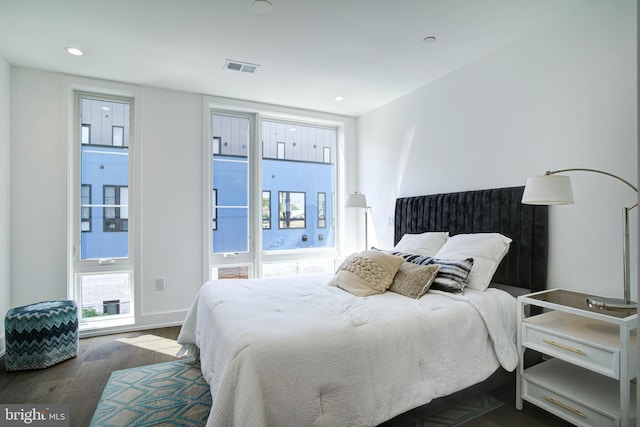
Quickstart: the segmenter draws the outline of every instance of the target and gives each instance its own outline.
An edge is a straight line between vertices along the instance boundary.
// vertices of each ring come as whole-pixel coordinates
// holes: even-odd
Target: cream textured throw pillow
[[[435,264],[425,265],[420,265],[409,262],[405,262],[399,269],[391,285],[388,290],[394,292],[398,293],[413,299],[418,299],[426,293],[436,277],[440,265]]]
[[[387,254],[377,251],[363,251],[363,252],[352,254],[339,268],[336,274],[329,283],[329,285],[338,287],[357,296],[369,296],[382,293],[386,291],[392,283],[397,271],[404,262],[404,258],[397,256]]]

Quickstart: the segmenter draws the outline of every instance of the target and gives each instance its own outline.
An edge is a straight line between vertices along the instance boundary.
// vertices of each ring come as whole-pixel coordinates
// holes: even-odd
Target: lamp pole
[[[365,217],[365,250],[367,250],[369,249],[368,244],[368,211],[369,207],[367,205],[364,209]]]

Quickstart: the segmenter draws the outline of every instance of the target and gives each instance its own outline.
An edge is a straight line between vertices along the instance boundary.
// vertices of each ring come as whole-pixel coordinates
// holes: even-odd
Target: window
[[[279,228],[286,229],[305,228],[306,210],[305,193],[297,192],[279,192]]]
[[[334,163],[327,162],[322,147],[331,148],[336,146],[336,129],[311,124],[272,119],[263,119],[261,124],[263,145],[262,166],[262,187],[265,191],[270,190],[277,199],[278,228],[262,229],[262,250],[266,253],[286,250],[291,251],[301,251],[310,249],[335,248],[336,240],[335,224],[328,224],[326,218],[333,213],[334,209],[326,204],[326,195],[335,193],[337,171]],[[324,193],[325,202],[321,208],[322,196],[316,196],[320,193]],[[278,148],[285,146],[293,148],[285,152]],[[279,158],[283,153],[285,158]],[[319,234],[318,229],[324,230]]]
[[[81,232],[91,232],[92,227],[91,222],[91,194],[92,188],[91,184],[81,184]]]
[[[317,204],[318,212],[318,228],[326,228],[326,193],[322,192],[318,192],[318,200]]]
[[[124,232],[128,231],[128,187],[124,186],[110,185],[106,185],[103,187],[104,213],[103,230],[106,232]]]
[[[131,162],[129,150],[133,99],[77,92],[75,98],[76,130],[70,133],[77,136],[71,154],[71,160],[79,173],[72,175],[74,208],[70,210],[75,237],[70,260],[73,272],[73,280],[70,297],[78,302],[80,309],[79,319],[81,327],[91,324],[97,327],[115,325],[99,322],[108,319],[125,324],[133,324],[133,277],[132,240],[130,235],[131,191],[129,185]]]
[[[120,314],[120,300],[111,300],[107,301],[103,301],[103,314],[108,315]]]
[[[210,186],[204,196],[211,199],[208,221],[214,220],[215,227],[211,234],[208,273],[211,278],[245,276],[270,276],[289,273],[302,274],[321,271],[332,271],[336,249],[335,205],[333,197],[336,191],[337,167],[330,153],[336,151],[338,127],[264,117],[257,113],[211,110],[211,144],[207,147],[209,163]],[[333,199],[327,204],[329,193]]]
[[[246,265],[244,266],[235,266],[215,268],[213,270],[212,278],[217,279],[249,279],[249,269]]]
[[[85,322],[94,322],[98,320],[107,320],[115,315],[124,315],[121,317],[129,317],[132,315],[131,308],[130,286],[132,282],[131,274],[118,272],[116,273],[88,274],[79,273],[78,277],[80,284],[81,294],[81,307],[80,318]],[[104,299],[122,296],[122,300],[116,299]]]
[[[262,229],[271,229],[271,191],[262,191]]]
[[[218,139],[214,138],[213,144],[219,143],[221,152],[212,154],[212,186],[215,190],[212,202],[212,216],[215,220],[215,231],[212,237],[212,254],[224,254],[228,257],[232,254],[245,253],[249,251],[248,207],[249,199],[249,164],[245,149],[249,143],[250,118],[244,116],[236,115],[213,115],[213,134],[220,135]]]
[[[323,162],[326,163],[331,163],[331,148],[329,147],[324,147],[323,150]]]
[[[90,144],[91,142],[91,137],[90,139],[91,133],[91,125],[89,124],[83,124],[81,128],[81,144]]]
[[[124,127],[120,126],[112,126],[112,145],[122,147],[124,144]]]

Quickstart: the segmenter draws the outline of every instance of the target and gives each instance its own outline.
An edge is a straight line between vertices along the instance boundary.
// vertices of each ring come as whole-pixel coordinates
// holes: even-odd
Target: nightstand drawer
[[[620,361],[618,349],[605,347],[569,336],[547,329],[540,329],[525,322],[522,326],[522,342],[523,346],[566,361],[574,364],[616,379],[619,377],[619,365]]]
[[[523,379],[523,393],[522,398],[578,426],[619,426],[620,422],[619,418],[611,414],[607,414],[596,411],[589,407],[565,396],[529,380],[526,376]]]
[[[618,381],[601,375],[558,359],[551,359],[524,370],[522,377],[522,398],[577,425],[584,426],[618,426],[622,424],[623,417],[628,426],[635,425],[635,386],[629,395],[625,397],[631,405],[622,412],[621,399],[621,389]]]

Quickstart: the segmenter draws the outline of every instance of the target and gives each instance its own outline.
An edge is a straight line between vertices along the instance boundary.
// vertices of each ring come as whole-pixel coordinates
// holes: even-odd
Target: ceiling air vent
[[[229,70],[250,73],[255,73],[260,66],[260,65],[248,63],[232,60],[226,60],[224,68]]]

